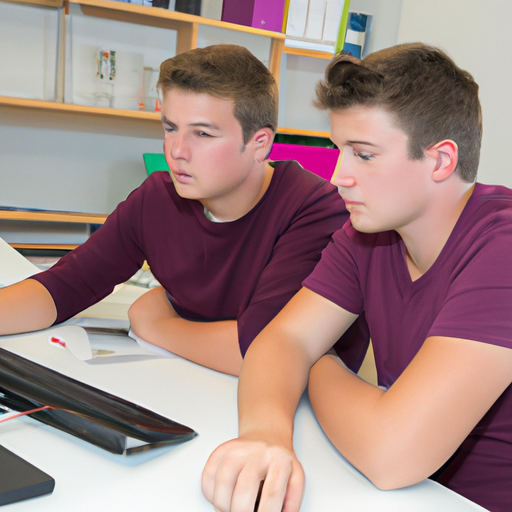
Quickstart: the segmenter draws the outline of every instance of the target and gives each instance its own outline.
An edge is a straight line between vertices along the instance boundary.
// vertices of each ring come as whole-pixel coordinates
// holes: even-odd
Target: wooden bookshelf
[[[64,7],[63,12],[69,12],[70,7],[79,8],[83,15],[135,24],[153,26],[177,31],[177,53],[197,47],[197,36],[199,27],[203,25],[265,37],[271,39],[271,48],[269,58],[269,68],[279,83],[282,57],[283,53],[329,60],[333,56],[327,52],[289,47],[285,46],[285,34],[219,21],[189,14],[110,0],[0,0],[15,3],[23,3],[56,8]],[[33,113],[40,117],[44,114],[45,121],[65,129],[72,129],[73,124],[80,125],[85,123],[88,131],[96,131],[100,133],[119,133],[123,135],[161,138],[160,113],[95,107],[77,105],[63,102],[64,72],[62,63],[58,74],[57,101],[46,101],[0,96],[0,114],[10,115],[21,121]],[[278,132],[305,135],[318,135],[307,130],[279,128]],[[64,54],[62,39],[60,45]],[[65,16],[63,16],[63,25],[65,25]],[[65,60],[62,54],[61,63]]]
[[[283,54],[311,57],[324,60],[332,57],[326,52],[285,47],[285,34],[220,21],[168,10],[111,0],[0,0],[4,2],[32,5],[36,8],[54,9],[58,18],[58,31],[55,102],[0,95],[0,117],[5,125],[66,132],[89,133],[152,139],[163,139],[160,113],[79,105],[64,102],[65,79],[69,76],[67,53],[71,50],[65,36],[69,29],[70,15],[92,17],[126,23],[129,32],[129,24],[150,26],[176,31],[176,52],[197,48],[201,27],[212,27],[229,32],[245,33],[265,38],[271,42],[264,45],[269,49],[268,66],[279,84]],[[0,209],[0,221],[11,222],[46,222],[88,224],[102,224],[107,215],[57,212],[11,211]],[[327,132],[286,127],[278,127],[278,133],[316,137],[329,137]],[[44,244],[44,247],[68,250],[76,245]],[[13,244],[20,248],[42,248],[41,244]]]
[[[128,3],[105,0],[65,0],[67,11],[70,5],[78,5],[84,15],[124,22],[169,29],[177,31],[177,54],[197,47],[198,30],[200,25],[210,26],[228,30],[262,36],[271,39],[270,61],[269,68],[278,82],[279,80],[282,50],[284,45],[285,35],[281,33],[210,19],[190,14]]]

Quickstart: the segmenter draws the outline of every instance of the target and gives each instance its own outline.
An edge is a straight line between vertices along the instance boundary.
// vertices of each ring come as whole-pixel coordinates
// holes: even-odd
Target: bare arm
[[[434,337],[427,339],[415,358],[389,390],[384,391],[363,381],[340,365],[336,359],[326,356],[319,360],[311,370],[309,384],[310,398],[322,427],[340,453],[380,488],[389,489],[411,485],[428,477],[447,460],[512,381],[512,350],[480,342],[451,338]]]
[[[12,334],[31,331],[46,328],[52,325],[57,317],[57,313],[54,301],[47,289],[37,281],[29,279],[0,290],[0,335]]]
[[[198,322],[184,319],[177,314],[169,302],[162,287],[158,287],[151,290],[143,295],[133,303],[129,310],[129,318],[133,332],[145,340],[168,350],[185,358],[207,367],[229,374],[238,375],[242,365],[242,361],[238,341],[237,323],[233,320],[210,322]]]
[[[239,438],[222,445],[210,457],[203,474],[203,492],[219,511],[244,512],[253,509],[260,482],[265,481],[258,510],[262,512],[295,512],[299,510],[304,486],[304,473],[293,451],[293,421],[297,404],[306,385],[310,366],[327,351],[354,320],[356,316],[343,310],[326,299],[306,289],[302,289],[252,343],[246,355],[240,378],[239,391],[239,413],[240,421]]]

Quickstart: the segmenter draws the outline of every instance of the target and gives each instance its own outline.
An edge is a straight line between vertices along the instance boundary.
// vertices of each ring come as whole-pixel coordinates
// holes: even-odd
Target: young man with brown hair
[[[332,182],[337,185],[350,213],[350,221],[336,233],[303,287],[250,346],[244,361],[239,386],[240,437],[221,446],[211,456],[203,474],[203,492],[219,511],[240,512],[251,510],[263,480],[258,512],[297,512],[300,507],[305,478],[292,446],[294,411],[307,384],[311,402],[322,428],[340,453],[382,490],[408,486],[430,477],[494,512],[507,512],[512,502],[512,326],[512,261],[509,254],[512,241],[512,190],[476,183],[482,125],[477,83],[442,51],[420,44],[407,44],[377,52],[360,61],[346,54],[333,59],[317,89],[318,106],[331,112],[331,139],[343,151]],[[379,387],[368,384],[349,371],[337,357],[327,353],[337,338],[364,312],[375,352]]]
[[[245,352],[253,339],[300,287],[301,280],[310,273],[333,232],[348,218],[343,202],[332,185],[300,167],[296,162],[278,162],[273,168],[267,161],[277,126],[277,86],[269,70],[245,48],[233,45],[217,45],[180,54],[162,63],[159,84],[163,95],[162,114],[165,156],[171,172],[154,172],[117,207],[104,224],[87,242],[60,260],[54,267],[27,280],[0,291],[0,333],[5,334],[41,329],[65,320],[105,297],[119,283],[126,281],[147,261],[155,277],[162,286],[146,293],[132,305],[129,315],[133,331],[146,340],[208,367],[237,375]]]

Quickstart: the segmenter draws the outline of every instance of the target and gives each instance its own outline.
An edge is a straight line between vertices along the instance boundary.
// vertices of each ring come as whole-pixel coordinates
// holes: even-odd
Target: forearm
[[[271,324],[253,342],[246,355],[240,377],[238,394],[239,410],[239,435],[248,439],[258,439],[273,444],[284,446],[289,450],[293,450],[293,421],[297,405],[306,385],[310,362],[307,357],[280,333],[278,327]]]
[[[385,391],[362,380],[345,367],[334,356],[324,356],[311,368],[308,386],[309,397],[316,415],[325,433],[341,454],[374,482],[378,484],[378,478],[372,472],[374,462],[379,467],[383,467],[382,460],[377,450],[382,438],[386,436],[386,426],[383,422],[384,418],[380,415],[378,407]],[[390,443],[389,449],[397,448],[397,443]]]
[[[37,330],[49,327],[54,323],[57,316],[57,313],[54,301],[47,289],[37,281],[29,279],[0,290],[0,335],[6,335]]]
[[[233,320],[206,322],[191,321],[181,318],[174,310],[165,296],[163,289],[158,288],[148,292],[132,305],[129,311],[129,318],[133,332],[145,340],[201,365],[232,375],[238,375],[242,364],[242,359],[238,343],[237,323]]]
[[[363,381],[340,365],[333,357],[325,356],[316,363],[310,372],[309,387],[311,402],[323,429],[342,455],[346,458],[380,488],[388,489],[410,485],[426,478],[445,463],[511,382],[512,350],[475,341],[450,338],[433,337],[426,340],[418,353],[389,390],[384,391]]]
[[[242,358],[238,344],[237,326],[236,321],[196,322],[179,318],[157,320],[153,326],[148,327],[148,336],[142,338],[194,362],[227,374],[238,376],[242,365]]]

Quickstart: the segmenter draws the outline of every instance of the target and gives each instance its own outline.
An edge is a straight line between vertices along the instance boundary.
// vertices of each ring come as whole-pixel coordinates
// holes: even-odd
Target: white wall
[[[471,73],[480,87],[480,97],[482,105],[484,122],[484,133],[480,169],[478,178],[481,182],[506,185],[512,188],[512,171],[507,152],[512,144],[512,31],[510,27],[512,20],[512,1],[504,0],[402,0],[402,10],[398,38],[398,43],[420,41],[440,47],[450,55],[458,65]]]

